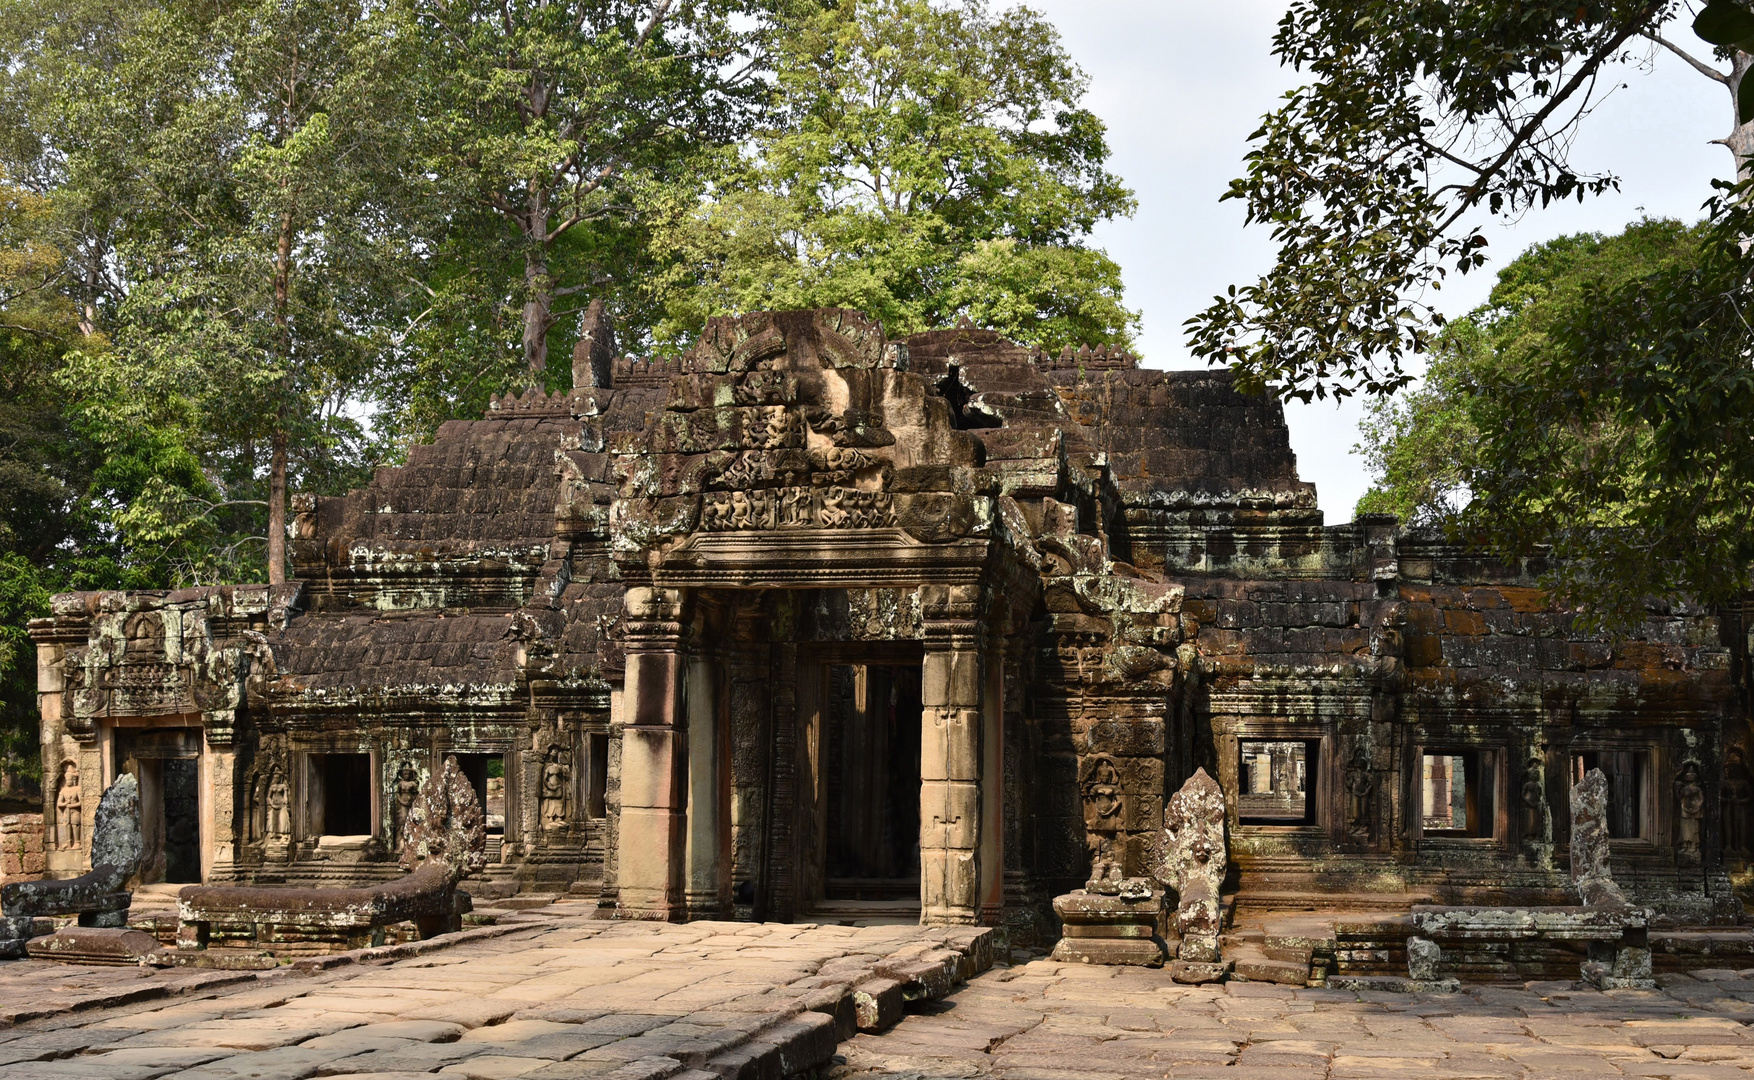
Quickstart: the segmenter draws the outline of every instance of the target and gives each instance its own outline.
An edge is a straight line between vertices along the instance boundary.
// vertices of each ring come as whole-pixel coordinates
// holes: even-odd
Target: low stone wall
[[[46,861],[43,816],[39,814],[11,814],[0,816],[0,884],[41,879],[46,871]]]

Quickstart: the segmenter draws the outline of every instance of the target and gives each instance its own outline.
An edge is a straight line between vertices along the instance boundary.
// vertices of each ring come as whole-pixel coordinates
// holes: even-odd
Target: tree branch
[[[656,7],[650,20],[640,33],[637,40],[637,45],[642,48],[666,18],[673,4],[673,0],[660,0]]]
[[[1539,133],[1550,116],[1581,87],[1594,78],[1599,67],[1630,38],[1644,32],[1644,26],[1662,10],[1663,4],[1648,6],[1640,18],[1619,30],[1592,55],[1589,59],[1541,109],[1537,110],[1516,134],[1496,159],[1483,169],[1479,178],[1467,191],[1453,212],[1435,229],[1435,235],[1441,235],[1486,195],[1488,182],[1500,173],[1514,158],[1520,149]]]
[[[1728,85],[1729,81],[1728,76],[1693,56],[1654,31],[1641,32],[1641,35],[1666,48],[1678,56],[1700,73],[1720,83]]]

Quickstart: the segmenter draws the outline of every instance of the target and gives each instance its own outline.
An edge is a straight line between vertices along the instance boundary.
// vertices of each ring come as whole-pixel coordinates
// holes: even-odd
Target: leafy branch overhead
[[[1256,282],[1231,289],[1187,322],[1192,350],[1214,363],[1230,364],[1248,386],[1299,398],[1393,393],[1410,382],[1409,360],[1428,348],[1441,319],[1435,295],[1449,275],[1477,270],[1486,260],[1484,221],[1618,188],[1617,178],[1572,162],[1572,139],[1628,60],[1658,47],[1675,52],[1741,95],[1747,54],[1738,51],[1754,16],[1732,0],[1711,0],[1695,20],[1700,32],[1731,65],[1722,73],[1661,34],[1683,7],[1653,0],[1487,0],[1477,3],[1296,0],[1280,22],[1273,49],[1282,62],[1310,75],[1254,133],[1245,173],[1223,196],[1243,202],[1248,222],[1270,228],[1279,252],[1272,268]],[[1740,126],[1725,139],[1740,166],[1754,144]]]

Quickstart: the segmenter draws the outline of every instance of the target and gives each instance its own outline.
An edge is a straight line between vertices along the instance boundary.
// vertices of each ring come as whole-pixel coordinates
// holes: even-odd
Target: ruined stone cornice
[[[87,643],[91,622],[89,618],[58,616],[50,616],[30,620],[26,626],[30,639],[38,645],[82,645]]]

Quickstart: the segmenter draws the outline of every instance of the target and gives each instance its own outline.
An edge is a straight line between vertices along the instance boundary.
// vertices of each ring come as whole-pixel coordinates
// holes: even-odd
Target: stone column
[[[988,688],[983,673],[984,633],[976,617],[980,595],[979,586],[922,586],[920,593],[924,623],[925,652],[922,671],[921,820],[921,922],[928,925],[971,924],[978,922],[983,902],[982,843],[983,704]]]
[[[727,918],[731,917],[730,810],[728,709],[721,676],[721,658],[716,655],[693,655],[686,660],[685,706],[688,755],[687,773],[688,783],[685,905],[688,918]]]
[[[618,917],[655,920],[679,920],[684,917],[683,886],[686,841],[687,715],[684,706],[682,631],[683,593],[678,590],[637,587],[627,590],[624,636],[626,653],[625,714],[622,743],[618,853]]]

